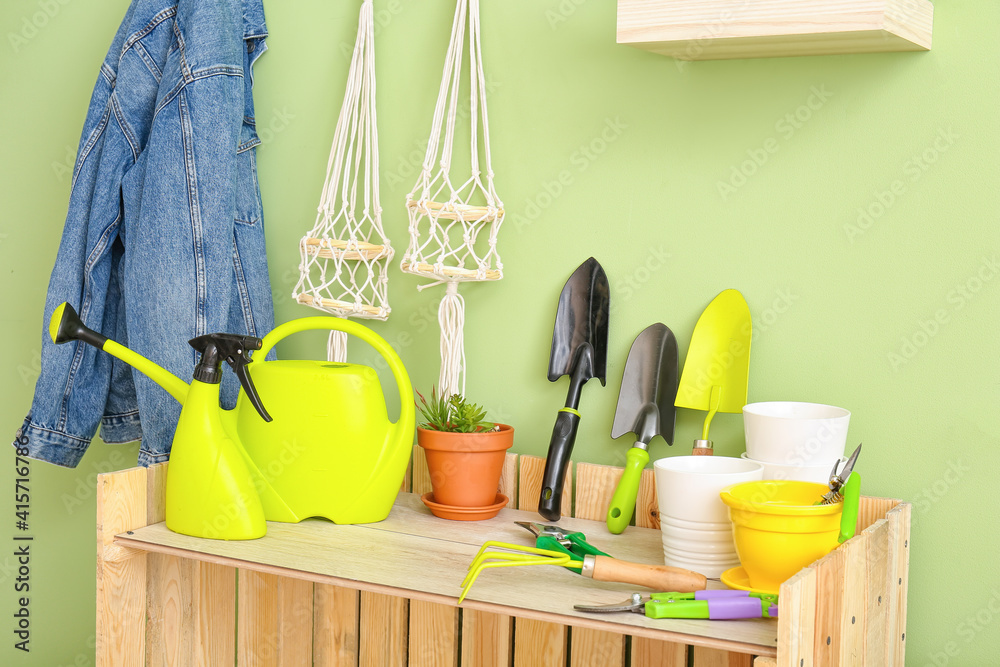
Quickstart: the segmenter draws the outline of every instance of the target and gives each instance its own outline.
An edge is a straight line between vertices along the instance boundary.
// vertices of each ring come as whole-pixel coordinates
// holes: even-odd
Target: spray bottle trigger
[[[250,360],[245,347],[242,354],[238,354],[232,357],[227,357],[226,360],[234,370],[248,399],[265,422],[271,422],[272,418],[264,407],[258,394],[247,367]],[[253,349],[260,349],[261,345],[261,339],[255,337],[256,345]]]
[[[250,360],[250,350],[260,350],[262,346],[262,339],[256,337],[221,333],[200,336],[189,341],[192,347],[203,354],[194,372],[194,380],[216,384],[221,383],[221,364],[224,359],[235,372],[247,397],[265,422],[273,421],[265,409],[256,390],[247,368]]]

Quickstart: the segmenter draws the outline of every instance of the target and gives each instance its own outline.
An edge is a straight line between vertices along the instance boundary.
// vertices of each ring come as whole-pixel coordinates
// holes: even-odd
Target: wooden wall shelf
[[[932,39],[933,6],[930,0],[618,0],[617,21],[617,42],[683,60],[704,60],[930,50]]]

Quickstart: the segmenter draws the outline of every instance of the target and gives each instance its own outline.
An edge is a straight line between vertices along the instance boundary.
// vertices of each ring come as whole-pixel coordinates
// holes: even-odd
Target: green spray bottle
[[[230,540],[256,539],[266,534],[266,525],[263,508],[242,446],[234,441],[238,436],[233,428],[226,428],[223,421],[224,412],[219,403],[223,361],[228,363],[235,372],[247,397],[264,421],[272,421],[261,402],[246,367],[250,360],[250,352],[261,348],[262,340],[256,337],[227,334],[210,334],[191,339],[190,344],[202,355],[189,385],[144,357],[86,327],[68,302],[57,307],[50,321],[49,334],[56,344],[77,340],[92,345],[126,362],[155,380],[183,405],[172,444],[166,487],[166,525],[170,530],[190,536]]]

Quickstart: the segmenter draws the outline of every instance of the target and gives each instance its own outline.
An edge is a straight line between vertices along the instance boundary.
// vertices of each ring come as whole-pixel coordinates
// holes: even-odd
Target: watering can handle
[[[385,359],[397,384],[400,398],[400,415],[397,423],[406,423],[413,420],[415,411],[412,385],[401,359],[387,341],[367,327],[343,318],[316,316],[293,320],[278,326],[263,338],[261,349],[254,353],[254,359],[263,359],[279,341],[290,335],[309,330],[326,330],[341,331],[358,338],[369,344]]]

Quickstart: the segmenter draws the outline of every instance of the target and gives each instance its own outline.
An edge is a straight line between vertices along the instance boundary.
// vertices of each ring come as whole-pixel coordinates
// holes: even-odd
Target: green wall
[[[621,464],[628,444],[608,438],[624,361],[631,339],[650,322],[661,320],[676,332],[683,354],[699,312],[724,287],[741,289],[755,318],[749,400],[802,400],[835,404],[853,411],[849,443],[866,442],[860,465],[866,493],[914,502],[907,652],[909,664],[992,664],[1000,647],[1000,578],[995,510],[1000,444],[997,331],[1000,279],[997,275],[1000,135],[994,126],[1000,101],[1000,4],[990,0],[938,1],[931,53],[746,60],[685,64],[615,44],[615,3],[592,0],[509,0],[482,3],[497,186],[509,214],[499,242],[507,276],[500,283],[465,286],[468,393],[517,428],[515,451],[543,456],[566,380],[550,385],[545,376],[556,296],[571,270],[591,254],[600,259],[612,283],[613,308],[606,389],[593,382],[584,392],[576,460]],[[37,369],[42,305],[66,209],[72,161],[96,72],[127,3],[17,0],[0,5],[0,202],[0,257],[5,354],[0,365],[0,422],[11,437],[28,409]],[[288,298],[297,274],[297,240],[313,223],[355,29],[357,3],[267,1],[270,51],[259,61],[256,100],[262,137],[259,164],[278,321],[313,314]],[[31,465],[31,654],[15,652],[10,631],[15,606],[13,456],[9,449],[0,472],[6,505],[0,506],[0,664],[87,665],[93,661],[94,591],[94,492],[96,472],[133,466],[137,445],[108,446],[96,441],[77,470]],[[378,73],[384,223],[400,258],[407,242],[403,203],[428,132],[453,6],[452,2],[379,1]],[[417,387],[428,388],[438,377],[437,288],[418,293],[416,278],[402,274],[391,267],[391,320],[374,328],[398,346]],[[740,416],[720,414],[712,427],[718,453],[737,456],[744,448]],[[681,411],[674,448],[655,442],[652,457],[687,453],[704,415]],[[304,336],[281,348],[285,357],[323,355],[321,338]]]

